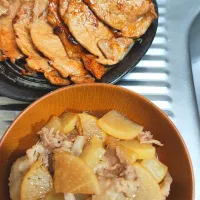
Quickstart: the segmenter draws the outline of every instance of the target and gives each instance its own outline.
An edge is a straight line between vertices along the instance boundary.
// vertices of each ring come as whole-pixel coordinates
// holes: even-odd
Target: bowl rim
[[[10,125],[7,129],[3,135],[0,140],[0,149],[6,137],[12,128],[18,121],[25,112],[34,107],[34,106],[50,96],[52,96],[63,91],[64,90],[68,90],[79,87],[79,88],[84,86],[85,87],[105,87],[110,88],[116,90],[120,90],[129,94],[133,94],[143,101],[150,105],[152,107],[158,112],[159,112],[164,119],[167,120],[170,125],[175,130],[176,134],[176,135],[180,140],[184,148],[185,154],[186,152],[186,157],[187,157],[191,174],[192,182],[192,200],[195,199],[195,185],[194,172],[192,162],[189,151],[183,138],[179,131],[175,125],[163,111],[158,107],[150,101],[150,100],[134,91],[124,88],[120,86],[110,84],[102,83],[91,83],[87,84],[75,85],[66,86],[50,92],[39,98],[32,103],[20,113]]]

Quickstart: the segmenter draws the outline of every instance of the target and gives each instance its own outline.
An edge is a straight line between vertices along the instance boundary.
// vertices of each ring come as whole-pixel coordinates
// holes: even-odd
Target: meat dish
[[[52,24],[54,28],[54,32],[58,35],[62,42],[68,55],[71,59],[80,60],[82,61],[86,69],[90,72],[98,79],[102,77],[105,72],[105,67],[96,61],[96,57],[86,52],[82,46],[75,42],[74,43],[73,37],[66,26],[63,23],[60,16],[59,15],[58,0],[50,0],[50,3],[48,17],[48,21]]]
[[[9,4],[9,10],[7,14],[8,15],[4,15],[0,16],[0,25],[1,23],[0,30],[0,48],[5,59],[6,58],[10,58],[10,59],[13,63],[16,62],[14,61],[23,57],[23,55],[19,48],[18,48],[17,44],[15,40],[15,36],[13,26],[12,24],[15,17],[21,5],[21,1],[19,0],[13,0],[12,3]]]
[[[26,60],[26,65],[31,71],[44,74],[44,76],[51,84],[58,85],[68,85],[72,83],[78,84],[95,82],[95,80],[100,80],[108,70],[123,59],[135,43],[135,40],[143,35],[157,16],[155,12],[154,5],[151,0],[140,0],[118,1],[114,0],[110,1],[68,0],[0,0],[0,61],[10,59],[13,63],[20,59]]]
[[[89,8],[83,1],[75,0],[71,0],[68,5],[67,9],[62,17],[64,21],[68,26],[70,31],[79,43],[91,53],[98,57],[98,61],[103,64],[107,64],[109,65],[116,64],[119,60],[123,58],[124,53],[121,48],[122,45],[126,53],[128,48],[133,42],[133,40],[129,38],[123,38],[120,43],[117,39],[112,40],[114,36],[113,32],[105,25],[93,14]],[[116,50],[114,51],[108,47],[112,47]],[[113,44],[109,44],[111,39]],[[87,40],[88,37],[91,40]]]
[[[33,200],[37,199],[50,200],[54,199],[63,200],[145,200],[153,199],[156,200],[166,200],[170,194],[171,184],[173,180],[166,165],[160,161],[156,151],[156,146],[164,146],[161,142],[154,139],[150,131],[144,131],[144,127],[132,121],[128,118],[115,110],[111,110],[100,118],[98,118],[86,112],[79,113],[65,112],[60,116],[53,116],[38,133],[39,139],[35,145],[26,150],[26,154],[22,157],[17,159],[12,166],[9,180],[10,196],[11,200]]]
[[[16,41],[18,46],[21,50],[28,58],[26,58],[27,63],[30,69],[39,72],[44,73],[44,75],[50,82],[51,83],[57,85],[65,85],[70,84],[68,80],[62,78],[55,69],[50,66],[47,59],[40,56],[40,55],[34,47],[30,35],[30,25],[32,21],[32,11],[34,7],[34,3],[32,2],[24,2],[21,7],[19,11],[15,20],[14,27],[15,32],[16,36]]]
[[[152,2],[148,0],[119,0],[121,1],[115,0],[106,1],[102,0],[84,0],[101,20],[102,20],[107,24],[113,28],[114,28],[120,31],[121,35],[128,37],[136,38],[143,34],[151,24],[153,19],[155,19],[157,15],[156,14],[154,8],[154,6]]]
[[[6,0],[0,0],[0,16],[7,14],[9,10],[9,2]]]

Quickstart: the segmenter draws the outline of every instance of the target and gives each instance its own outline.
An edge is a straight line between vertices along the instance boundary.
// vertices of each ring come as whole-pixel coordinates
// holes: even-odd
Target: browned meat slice
[[[21,5],[21,6],[14,21],[13,26],[16,36],[16,41],[19,47],[25,55],[26,55],[30,58],[33,57],[37,57],[38,55],[37,51],[35,50],[30,38],[29,33],[29,24],[31,23],[32,15],[33,3],[31,2],[26,2]],[[38,69],[34,69],[37,70],[38,72]]]
[[[104,74],[106,71],[105,67],[97,62],[96,57],[90,54],[82,54],[81,56],[82,62],[83,60],[84,65],[88,71],[89,70],[97,79],[101,79]]]
[[[16,40],[17,44],[24,54],[28,56],[26,60],[28,65],[31,69],[35,71],[44,73],[45,77],[53,84],[58,85],[65,85],[69,84],[69,81],[65,79],[60,77],[57,71],[50,66],[47,59],[40,56],[34,47],[30,37],[29,26],[31,22],[32,18],[32,12],[34,4],[34,3],[30,2],[26,2],[24,3],[23,3],[19,11],[15,20],[14,27],[15,33],[17,37]]]
[[[98,47],[98,43],[100,42],[102,47],[102,42],[109,42],[114,36],[113,32],[99,20],[98,19],[84,2],[80,0],[70,0],[67,9],[62,17],[64,21],[67,25],[70,31],[77,41],[91,53],[98,57],[97,61],[102,64],[106,64],[110,65],[115,64],[120,61],[123,57],[121,53],[124,50],[116,51],[118,55],[115,55],[116,60],[113,60],[109,59],[110,55],[111,54],[104,51],[102,54],[102,50]],[[125,49],[127,50],[129,46],[133,43],[132,39],[126,38],[122,40],[127,40],[126,44],[128,44]],[[119,40],[111,41],[119,47],[121,47],[121,45],[117,44]],[[124,51],[123,54],[125,54]]]
[[[62,57],[59,57],[55,59],[51,63],[52,66],[62,73],[62,75],[67,77],[70,76],[72,81],[77,84],[85,83],[89,83],[94,82],[94,78],[91,77],[84,68],[81,62],[79,61],[72,60],[66,57],[60,58]]]
[[[103,75],[105,72],[105,67],[97,62],[95,56],[87,54],[85,50],[82,48],[83,47],[76,42],[75,42],[70,32],[69,31],[62,22],[62,21],[59,16],[58,11],[58,0],[50,0],[48,16],[48,21],[53,25],[54,29],[54,33],[56,33],[60,38],[63,44],[68,55],[71,59],[76,59],[83,61],[85,68],[91,72],[97,79],[100,79]]]
[[[133,44],[134,44],[132,39],[127,38],[123,37],[118,37],[120,38],[113,38],[109,40],[101,40],[98,42],[98,46],[106,57],[109,59],[114,60],[122,60],[127,52],[127,47],[131,48]],[[119,57],[120,56],[122,57]]]
[[[9,9],[9,14],[5,16],[1,16],[0,19],[0,48],[5,56],[9,58],[14,63],[16,59],[19,59],[23,57],[23,55],[17,46],[15,39],[15,36],[12,24],[13,19],[14,19],[21,4],[21,1],[19,0],[13,0],[10,2]]]
[[[33,21],[34,21],[43,15],[45,11],[46,11],[48,6],[49,0],[35,0],[33,11],[34,15],[33,16]]]
[[[0,49],[0,61],[4,61],[6,58],[6,57]]]
[[[112,38],[112,32],[100,22],[98,20],[92,13],[85,4],[81,1],[75,0],[71,0],[68,5],[67,10],[64,15],[63,18],[65,22],[68,26],[70,31],[79,43],[89,51],[96,56],[102,59],[102,60],[106,60],[102,53],[98,47],[97,44],[100,39],[103,39]],[[115,64],[115,63],[111,61],[110,60],[111,64]]]
[[[7,14],[9,10],[9,2],[6,0],[0,0],[0,16]]]
[[[45,76],[45,78],[51,82],[52,84],[57,85],[69,85],[70,83],[70,81],[61,77],[60,76],[60,75],[57,70],[56,70],[49,65],[48,60],[44,58],[43,60],[42,57],[37,58],[39,59],[36,58],[32,59],[26,59],[27,63],[31,69],[35,69],[37,67],[35,66],[40,66],[41,71],[42,70],[46,70],[45,72],[43,72]],[[46,71],[48,70],[49,68],[49,71]]]
[[[112,27],[118,30],[120,30],[122,35],[128,37],[132,37],[137,38],[144,34],[152,22],[157,16],[155,12],[154,5],[151,0],[111,0],[107,1],[103,0],[84,0],[100,19]]]
[[[31,25],[31,37],[36,48],[40,51],[47,57],[51,60],[51,64],[54,68],[58,70],[60,74],[64,77],[66,77],[70,76],[72,81],[76,83],[83,83],[94,82],[94,80],[87,72],[84,68],[82,63],[79,61],[69,59],[69,58],[65,50],[63,45],[58,36],[53,33],[53,28],[48,23],[44,17],[42,17],[38,19]]]
[[[59,0],[59,11],[61,16],[62,16],[65,14],[65,10],[66,11],[70,0]]]
[[[51,26],[43,19],[37,19],[31,26],[31,36],[32,38],[34,43],[38,49],[39,50],[46,56],[51,60],[53,60],[53,61],[57,58],[67,58],[67,55],[65,51],[64,47],[61,42],[58,36],[55,35]]]

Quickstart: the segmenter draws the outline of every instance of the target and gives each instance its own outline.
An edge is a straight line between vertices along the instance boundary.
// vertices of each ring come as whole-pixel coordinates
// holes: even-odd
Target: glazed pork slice
[[[86,69],[90,71],[97,79],[101,79],[105,72],[105,67],[96,61],[96,57],[88,53],[81,45],[76,42],[67,28],[63,23],[59,16],[58,3],[59,0],[50,0],[48,12],[48,21],[53,25],[54,29],[54,33],[56,33],[59,37],[63,44],[68,55],[71,59],[79,60],[82,61]]]
[[[47,19],[46,12],[47,14],[46,6],[44,6],[44,9],[41,17],[39,16],[34,17],[37,18],[33,23],[31,26],[31,28],[30,32],[32,40],[37,49],[45,55],[50,60],[50,64],[56,69],[57,69],[62,76],[66,78],[66,77],[70,76],[71,80],[76,83],[83,83],[94,82],[94,80],[87,72],[84,68],[82,62],[75,60],[70,59],[67,54],[65,50],[63,45],[58,36],[53,33],[53,29],[51,25],[47,22],[46,17]],[[37,3],[36,4],[37,0],[35,1],[35,6],[34,10],[37,11],[36,7],[41,4]]]
[[[8,13],[9,9],[9,2],[6,0],[0,0],[0,16],[5,15]]]
[[[67,7],[66,12],[61,9],[62,18],[68,27],[70,31],[77,41],[92,54],[98,57],[97,61],[102,64],[111,65],[115,64],[121,60],[122,60],[128,49],[133,44],[133,40],[129,38],[124,38],[123,41],[127,41],[124,44],[125,47],[122,51],[121,47],[121,43],[118,43],[118,40],[111,40],[115,37],[113,32],[97,18],[85,3],[81,0],[70,0],[67,5],[65,0],[65,7]],[[116,46],[115,51],[112,51],[113,45]],[[103,45],[104,42],[108,44]]]
[[[0,61],[4,61],[6,58],[6,57],[1,50],[0,48]]]
[[[44,75],[52,84],[59,85],[68,85],[69,83],[68,79],[61,78],[57,71],[48,64],[48,60],[47,59],[40,56],[40,55],[34,47],[34,46],[30,37],[29,26],[31,22],[32,18],[32,12],[34,4],[33,2],[24,2],[20,8],[20,9],[15,20],[15,22],[13,26],[15,31],[17,44],[24,54],[28,57],[26,60],[29,67],[31,69],[38,72],[44,73]]]
[[[11,0],[10,2],[8,14],[0,17],[0,48],[3,53],[6,56],[4,57],[10,58],[10,60],[14,63],[16,59],[19,59],[23,57],[23,55],[21,51],[19,49],[17,45],[15,40],[15,36],[12,24],[12,22],[16,15],[21,4],[21,1],[19,0]]]
[[[62,44],[58,36],[54,35],[52,27],[43,19],[38,19],[31,27],[31,36],[34,43],[38,50],[40,51],[51,60],[50,63],[54,68],[58,70],[63,77],[67,77],[70,76],[72,81],[76,83],[87,82],[92,82],[94,81],[92,77],[88,75],[85,69],[84,70],[83,64],[79,61],[73,60],[68,57]]]
[[[37,19],[43,15],[47,14],[45,13],[47,10],[49,2],[49,0],[35,0],[34,4],[33,13],[34,13],[33,16],[33,21],[37,20]]]
[[[65,13],[68,7],[69,1],[71,0],[59,0],[59,11],[61,16],[63,16]]]
[[[144,34],[153,21],[157,16],[155,12],[154,5],[151,0],[111,0],[107,1],[103,0],[84,0],[98,17],[104,22],[115,29],[120,30],[123,36],[137,38]]]

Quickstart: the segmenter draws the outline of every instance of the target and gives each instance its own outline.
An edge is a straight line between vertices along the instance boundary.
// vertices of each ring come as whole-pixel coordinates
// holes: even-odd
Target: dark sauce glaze
[[[66,32],[61,28],[63,27],[57,26],[53,28],[53,33],[56,34],[63,32]],[[67,37],[72,44],[77,45],[78,45],[78,43],[75,39],[71,34],[67,34]]]

